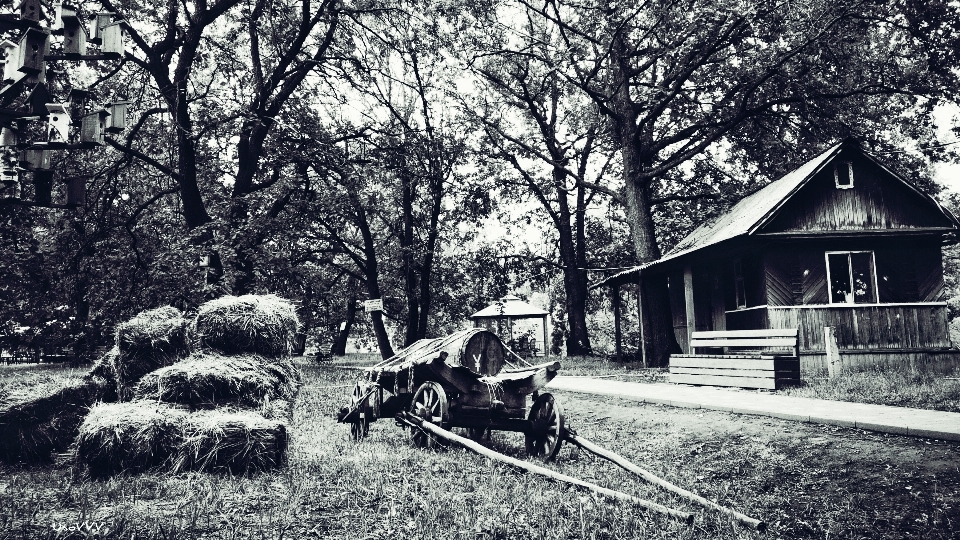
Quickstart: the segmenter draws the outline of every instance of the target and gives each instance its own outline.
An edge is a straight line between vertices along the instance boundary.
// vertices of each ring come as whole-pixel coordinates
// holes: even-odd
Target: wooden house
[[[842,359],[848,365],[895,362],[954,362],[957,356],[949,338],[942,263],[942,245],[952,240],[960,225],[957,218],[930,197],[849,141],[835,145],[783,177],[741,200],[725,214],[697,228],[660,260],[619,273],[603,282],[606,286],[633,283],[652,275],[667,277],[674,334],[684,353],[691,353],[688,336],[695,331],[798,328],[801,361],[805,369],[825,367],[824,327],[833,327]]]

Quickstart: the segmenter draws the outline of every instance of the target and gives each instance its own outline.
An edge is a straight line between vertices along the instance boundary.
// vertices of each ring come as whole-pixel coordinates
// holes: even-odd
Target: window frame
[[[841,250],[839,251],[826,251],[824,258],[826,273],[827,299],[829,305],[847,305],[870,304],[876,304],[880,303],[879,296],[878,281],[876,268],[875,253],[873,250]],[[845,301],[836,303],[833,299],[832,280],[830,266],[830,255],[840,255],[842,254],[847,256],[847,277],[851,294],[853,291],[853,268],[851,254],[869,253],[870,257],[870,271],[872,279],[872,296],[870,300],[865,302],[849,302]]]
[[[853,165],[852,161],[839,161],[834,163],[833,170],[834,174],[835,186],[838,189],[852,189],[854,185]],[[844,164],[847,166],[847,173],[849,180],[849,184],[840,184],[839,166]]]

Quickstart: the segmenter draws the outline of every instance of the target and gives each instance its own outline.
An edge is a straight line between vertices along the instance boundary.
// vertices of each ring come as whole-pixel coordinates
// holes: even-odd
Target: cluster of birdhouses
[[[96,148],[105,144],[105,134],[122,132],[126,128],[127,101],[115,100],[101,106],[92,104],[89,91],[81,88],[58,88],[47,83],[46,64],[51,61],[96,61],[121,59],[124,53],[125,23],[112,12],[97,12],[84,16],[77,5],[57,3],[52,20],[45,15],[39,0],[23,0],[12,13],[0,14],[0,34],[9,37],[0,43],[0,72],[3,76],[0,95],[0,198],[20,198],[24,182],[33,182],[35,205],[50,206],[54,173],[51,156],[53,151]],[[66,179],[67,207],[83,204],[84,179]],[[55,101],[53,93],[65,93],[65,101]]]

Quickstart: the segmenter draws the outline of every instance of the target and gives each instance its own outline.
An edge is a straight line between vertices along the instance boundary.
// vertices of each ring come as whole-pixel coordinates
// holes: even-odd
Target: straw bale
[[[286,464],[288,440],[286,423],[276,420],[269,420],[253,411],[239,411],[229,412],[213,410],[195,412],[183,418],[179,441],[171,461],[171,471],[176,472],[192,470],[241,474],[278,468]]]
[[[224,356],[218,353],[195,353],[186,359],[173,365],[162,368],[143,376],[133,394],[138,398],[189,405],[196,408],[207,408],[228,404],[256,407],[260,407],[267,401],[279,399],[290,400],[295,396],[300,384],[299,370],[289,361],[270,359],[257,355]]]
[[[190,412],[171,405],[145,401],[134,401],[122,403],[100,404],[92,408],[80,427],[75,452],[77,464],[85,467],[92,477],[103,477],[123,472],[133,473],[165,468],[180,439],[181,420]]]
[[[288,300],[272,295],[246,295],[242,296],[225,296],[208,302],[200,306],[193,326],[203,346],[228,354],[252,353],[276,358],[290,355],[295,345],[295,337],[299,327],[299,322],[294,305]]]
[[[96,361],[91,369],[84,377],[84,381],[92,381],[96,382],[104,387],[104,392],[100,399],[105,402],[114,402],[118,400],[118,391],[115,367],[119,353],[118,347],[114,346]]]
[[[78,429],[89,407],[110,393],[110,386],[102,379],[75,382],[51,394],[17,403],[0,410],[0,460],[10,462],[20,461],[33,462],[48,462],[54,452],[61,452],[67,449],[77,434]]]
[[[119,354],[114,358],[113,367],[120,399],[124,401],[131,399],[133,386],[143,375],[163,366],[170,365],[189,354],[189,323],[178,309],[168,306],[142,312],[128,321],[119,325],[116,332],[116,346]]]

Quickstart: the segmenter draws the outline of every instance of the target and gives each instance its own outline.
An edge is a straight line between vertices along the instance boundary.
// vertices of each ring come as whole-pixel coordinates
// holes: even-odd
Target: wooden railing
[[[828,306],[768,306],[767,313],[770,328],[800,328],[799,343],[801,351],[825,351],[823,327],[834,326],[839,348],[843,350],[936,350],[950,347],[946,303],[915,303],[911,304],[883,304]]]

